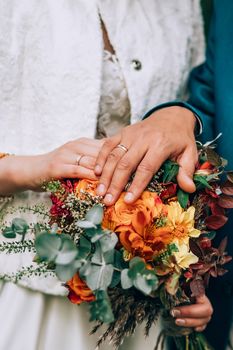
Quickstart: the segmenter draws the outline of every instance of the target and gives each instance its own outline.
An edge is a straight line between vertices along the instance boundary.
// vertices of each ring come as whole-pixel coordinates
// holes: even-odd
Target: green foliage
[[[146,295],[150,294],[158,288],[158,279],[154,271],[152,270],[148,270],[144,261],[140,258],[139,257],[135,257],[130,261],[129,265],[129,269],[124,269],[121,273],[121,284],[123,289],[128,289],[132,287],[134,287]]]
[[[176,163],[170,160],[166,160],[162,167],[163,173],[163,177],[162,179],[163,183],[167,183],[172,181],[175,182],[176,182],[176,177],[178,173],[179,169],[179,165]]]
[[[181,189],[179,189],[177,193],[178,200],[181,206],[181,207],[185,209],[187,207],[189,199],[189,194]]]
[[[90,321],[94,321],[97,320],[104,323],[110,323],[114,321],[114,316],[112,310],[110,301],[108,295],[106,291],[100,290],[95,293],[96,300],[90,303],[90,315],[91,313]]]
[[[25,220],[21,218],[14,218],[12,221],[12,222],[11,226],[6,227],[2,232],[2,233],[5,238],[12,239],[16,238],[17,234],[22,236],[22,241],[24,240],[25,236],[29,229],[29,226]]]
[[[206,178],[206,177],[199,175],[194,175],[194,182],[196,186],[197,190],[203,189],[206,188],[212,189],[211,185],[208,182]]]
[[[80,220],[77,222],[77,226],[84,229],[95,229],[99,226],[100,226],[102,221],[103,215],[103,207],[99,205],[95,205],[93,208],[88,211],[86,215],[85,220]]]
[[[43,185],[43,190],[44,188],[47,192],[54,193],[59,193],[63,194],[65,191],[65,190],[60,181],[58,180],[54,180],[49,182]]]

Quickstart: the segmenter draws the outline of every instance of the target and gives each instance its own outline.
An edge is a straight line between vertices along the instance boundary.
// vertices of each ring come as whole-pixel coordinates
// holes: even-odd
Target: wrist
[[[5,196],[6,195],[12,194],[23,191],[29,190],[33,190],[38,189],[39,185],[39,180],[36,176],[41,170],[39,165],[43,166],[42,165],[40,160],[41,156],[9,156],[0,160],[0,194]]]
[[[148,117],[147,120],[151,118],[155,120],[159,118],[161,120],[168,126],[172,124],[177,130],[180,130],[180,128],[184,128],[188,129],[189,132],[195,133],[195,129],[197,120],[193,112],[190,110],[182,106],[178,106],[174,105],[176,106],[170,106],[162,108],[158,110],[157,110]]]

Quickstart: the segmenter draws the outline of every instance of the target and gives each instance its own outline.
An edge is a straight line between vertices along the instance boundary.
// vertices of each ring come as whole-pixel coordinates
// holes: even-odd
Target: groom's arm
[[[189,85],[190,97],[187,102],[181,101],[179,100],[166,103],[156,106],[146,113],[143,119],[149,117],[153,113],[160,109],[169,107],[174,106],[181,106],[180,113],[185,113],[184,108],[191,110],[194,114],[201,122],[201,128],[197,121],[197,125],[198,130],[197,134],[202,134],[202,140],[209,140],[213,139],[216,135],[214,133],[215,100],[214,91],[215,81],[214,76],[215,56],[214,58],[215,48],[215,17],[214,15],[211,24],[209,38],[206,56],[206,61],[201,65],[193,69],[189,81]]]

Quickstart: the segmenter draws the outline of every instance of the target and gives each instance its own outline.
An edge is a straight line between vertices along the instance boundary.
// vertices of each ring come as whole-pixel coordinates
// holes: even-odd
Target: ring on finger
[[[76,164],[79,165],[80,165],[81,160],[83,156],[84,155],[78,155],[76,159]]]
[[[115,147],[118,148],[124,151],[124,152],[128,152],[128,148],[122,144],[119,144]]]

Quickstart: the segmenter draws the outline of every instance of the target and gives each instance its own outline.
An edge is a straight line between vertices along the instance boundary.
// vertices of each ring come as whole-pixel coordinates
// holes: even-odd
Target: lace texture
[[[122,127],[126,126],[130,124],[130,104],[123,74],[118,60],[115,54],[113,54],[106,50],[104,50],[102,72],[101,98],[100,99],[99,114],[97,124],[96,138],[99,138],[112,136],[120,131]]]

